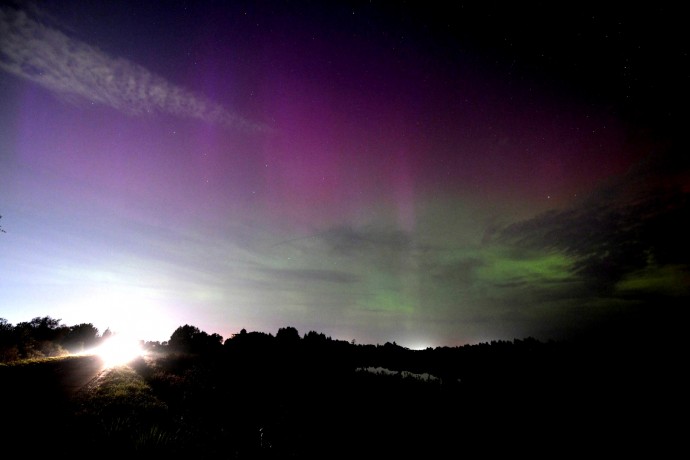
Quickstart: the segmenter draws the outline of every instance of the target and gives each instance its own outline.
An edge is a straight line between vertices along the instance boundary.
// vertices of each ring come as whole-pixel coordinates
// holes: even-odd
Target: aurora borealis
[[[680,306],[690,293],[687,209],[690,189],[684,125],[687,97],[687,42],[677,11],[660,3],[650,10],[596,6],[569,11],[552,6],[441,5],[388,2],[68,2],[3,2],[0,8],[0,225],[0,316],[13,323],[48,314],[68,325],[90,322],[102,330],[132,331],[145,340],[167,340],[175,328],[186,323],[226,338],[243,328],[273,333],[283,325],[362,343],[393,342],[413,348],[526,337],[557,339],[642,318],[643,324]]]

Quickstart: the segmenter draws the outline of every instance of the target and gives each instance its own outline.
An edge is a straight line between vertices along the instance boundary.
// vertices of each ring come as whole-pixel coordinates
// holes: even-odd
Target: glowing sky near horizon
[[[90,322],[101,330],[132,331],[145,340],[167,340],[175,328],[188,323],[226,338],[243,328],[274,333],[284,325],[361,343],[395,342],[412,347],[451,345],[530,336],[546,340],[607,324],[609,317],[658,299],[672,303],[690,293],[687,251],[668,248],[682,243],[687,220],[660,240],[659,225],[685,214],[690,187],[675,126],[682,100],[650,97],[649,88],[668,96],[684,77],[668,77],[662,89],[654,74],[687,63],[686,45],[670,42],[661,54],[654,48],[675,33],[671,27],[656,42],[638,31],[643,19],[658,28],[668,16],[629,11],[584,11],[564,19],[558,10],[519,13],[478,6],[435,11],[414,1],[408,8],[380,2],[282,3],[86,2],[20,3],[0,6],[0,216],[0,316],[13,323],[49,315],[68,325]]]

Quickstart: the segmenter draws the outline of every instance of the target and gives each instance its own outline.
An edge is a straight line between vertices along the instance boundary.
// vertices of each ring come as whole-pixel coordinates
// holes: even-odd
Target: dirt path
[[[70,430],[70,424],[73,411],[72,400],[78,391],[98,376],[103,369],[102,360],[95,356],[80,356],[23,365],[0,367],[0,393],[4,398],[2,423],[4,434],[10,443],[24,445],[34,452],[52,449],[54,443],[59,443],[74,435]]]
[[[73,397],[78,392],[101,374],[104,369],[102,360],[95,356],[86,356],[79,360],[68,362],[56,369],[56,384],[60,387],[63,394],[69,398]]]

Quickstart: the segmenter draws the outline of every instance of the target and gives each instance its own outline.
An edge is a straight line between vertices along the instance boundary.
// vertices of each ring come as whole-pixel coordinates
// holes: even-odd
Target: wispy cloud
[[[63,98],[74,102],[85,101],[105,105],[128,114],[141,115],[159,112],[196,119],[226,127],[248,131],[266,131],[267,127],[244,118],[208,98],[176,85],[131,61],[111,56],[97,48],[75,39],[56,29],[31,18],[25,11],[3,6],[0,11],[0,69],[43,86]]]
[[[407,250],[412,246],[413,242],[410,235],[402,231],[396,229],[372,227],[357,228],[345,225],[338,225],[318,233],[281,241],[271,246],[291,245],[295,246],[307,244],[322,243],[333,253],[340,255],[350,255],[369,251],[373,248],[383,248],[397,250]]]
[[[270,277],[270,279],[277,283],[297,283],[304,285],[311,283],[319,283],[321,282],[347,284],[353,284],[360,280],[358,276],[343,271],[319,269],[277,269],[267,268],[262,270],[263,273]]]

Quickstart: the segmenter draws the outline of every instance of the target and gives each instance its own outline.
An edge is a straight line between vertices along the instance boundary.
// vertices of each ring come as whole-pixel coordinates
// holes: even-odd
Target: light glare
[[[143,354],[143,350],[139,341],[130,337],[117,335],[114,335],[105,340],[105,342],[95,349],[95,353],[102,358],[106,367],[113,367],[127,364]]]

